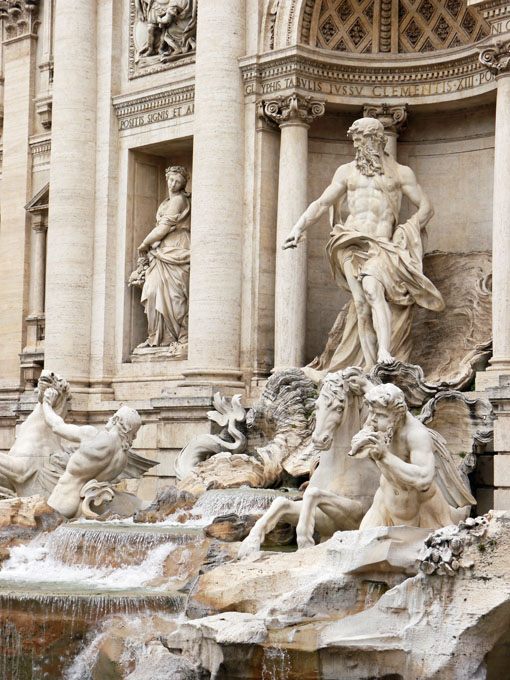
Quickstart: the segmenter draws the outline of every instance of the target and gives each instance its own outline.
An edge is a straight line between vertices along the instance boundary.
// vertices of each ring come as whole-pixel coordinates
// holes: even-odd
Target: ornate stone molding
[[[484,43],[478,47],[480,53],[479,60],[482,65],[488,68],[493,75],[497,76],[506,73],[510,73],[510,36],[503,38],[492,38],[491,44]]]
[[[124,130],[187,116],[194,114],[194,84],[179,88],[142,94],[115,97],[113,101],[114,108],[119,121],[119,129]]]
[[[363,117],[370,117],[378,119],[383,125],[386,132],[397,134],[404,128],[407,120],[407,104],[399,105],[390,105],[386,103],[382,103],[381,105],[365,105],[363,111]]]
[[[267,101],[276,96],[289,96],[292,92],[319,97],[333,103],[343,104],[350,99],[359,106],[374,100],[383,101],[401,99],[408,103],[425,103],[434,98],[457,99],[461,96],[472,96],[479,88],[484,92],[496,87],[493,76],[479,61],[477,48],[472,45],[451,54],[428,55],[422,59],[406,59],[389,57],[382,61],[369,55],[328,54],[327,61],[319,49],[300,45],[263,54],[257,57],[247,57],[240,60],[246,95],[255,95]]]
[[[311,96],[302,96],[295,93],[285,97],[280,97],[264,102],[263,107],[264,113],[267,119],[271,120],[280,125],[293,122],[301,122],[309,126],[317,117],[323,116],[325,109],[325,103],[315,99]]]
[[[39,6],[39,0],[0,0],[0,19],[4,21],[5,33],[4,42],[12,39],[25,37],[32,35],[36,35],[40,23],[38,19]]]

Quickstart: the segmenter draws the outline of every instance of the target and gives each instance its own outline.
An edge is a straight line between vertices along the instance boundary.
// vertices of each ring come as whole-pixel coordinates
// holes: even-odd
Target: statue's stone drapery
[[[134,0],[132,35],[134,51],[134,69],[143,71],[148,67],[165,65],[195,51],[196,39],[197,0]]]
[[[148,331],[147,340],[138,348],[163,347],[168,348],[168,353],[179,358],[186,356],[188,339],[188,304],[190,261],[190,238],[189,229],[191,205],[190,196],[184,189],[189,175],[184,168],[175,166],[167,169],[166,173],[169,189],[169,197],[162,202],[157,211],[155,227],[139,247],[140,255],[137,268],[130,277],[130,284],[142,287],[141,300],[147,317]]]

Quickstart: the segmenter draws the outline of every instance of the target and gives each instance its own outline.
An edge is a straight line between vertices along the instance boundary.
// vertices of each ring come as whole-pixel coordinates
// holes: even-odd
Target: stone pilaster
[[[0,18],[4,23],[4,111],[3,166],[0,242],[0,251],[3,256],[0,315],[0,385],[6,388],[20,388],[20,367],[19,356],[25,343],[25,330],[24,319],[28,310],[28,277],[29,267],[27,242],[30,236],[30,221],[24,207],[31,194],[31,172],[29,138],[33,130],[33,101],[35,85],[35,62],[38,20],[38,3],[21,0],[17,2],[0,2]]]
[[[497,509],[510,509],[510,275],[508,265],[510,258],[510,56],[510,34],[494,36],[479,44],[480,60],[495,76],[497,84],[494,169],[492,254],[493,262],[493,356],[482,380],[477,380],[477,384],[484,382],[494,386],[486,391],[494,406],[497,417],[494,426],[494,449],[497,453],[494,458],[494,493],[493,506]]]
[[[242,249],[244,171],[244,92],[238,60],[245,52],[245,0],[201,0],[198,15],[195,78],[195,112],[194,131],[189,322],[189,369],[184,372],[188,383],[205,382],[236,382],[241,378],[240,363]]]
[[[495,75],[497,83],[497,95],[495,129],[494,185],[493,193],[493,354],[490,370],[510,376],[510,277],[508,267],[510,256],[510,157],[508,151],[510,147],[510,34],[506,39],[492,38],[480,47],[480,61]]]
[[[311,123],[325,112],[324,102],[294,94],[286,97],[279,97],[264,103],[264,113],[268,119],[279,125],[281,132],[280,149],[276,250],[275,305],[275,347],[274,370],[303,366],[305,361],[306,305],[307,287],[307,244],[305,236],[297,249],[283,251],[282,246],[292,227],[308,205],[307,171],[308,167],[308,129]]]
[[[54,45],[55,71],[53,87],[53,125],[50,178],[51,193],[47,255],[45,366],[66,376],[73,386],[75,392],[89,384],[91,311],[92,303],[92,265],[94,245],[96,159],[96,3],[79,0],[56,0],[55,13],[55,38]]]
[[[378,119],[383,124],[385,134],[387,139],[386,146],[386,151],[397,161],[397,144],[398,136],[405,127],[407,119],[407,105],[391,105],[384,103],[380,105],[365,105],[363,109],[363,117],[369,117]]]

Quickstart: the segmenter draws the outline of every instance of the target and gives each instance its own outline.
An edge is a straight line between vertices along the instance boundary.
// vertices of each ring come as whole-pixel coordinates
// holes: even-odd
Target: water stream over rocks
[[[152,614],[173,621],[184,608],[187,594],[178,590],[197,574],[213,542],[205,536],[203,529],[216,517],[226,513],[261,515],[281,492],[269,490],[229,489],[208,491],[199,498],[183,523],[182,512],[155,524],[134,523],[132,519],[103,521],[80,520],[59,525],[55,530],[41,533],[28,542],[12,546],[0,569],[0,679],[5,680],[86,680],[92,677],[89,670],[103,636],[103,628],[112,618],[136,629],[137,616],[146,625]],[[144,650],[132,647],[133,659],[124,659],[126,670]]]

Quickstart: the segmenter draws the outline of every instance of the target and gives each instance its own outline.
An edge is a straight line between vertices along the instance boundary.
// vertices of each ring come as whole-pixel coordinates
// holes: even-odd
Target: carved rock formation
[[[269,380],[259,400],[246,414],[246,425],[248,429],[248,441],[247,454],[221,452],[192,468],[187,477],[178,483],[177,487],[196,494],[212,488],[226,488],[247,485],[253,487],[272,487],[279,481],[284,473],[297,477],[309,474],[314,454],[311,439],[315,421],[314,406],[318,393],[317,386],[299,369],[290,369],[276,372]],[[208,438],[212,435],[201,435]]]

